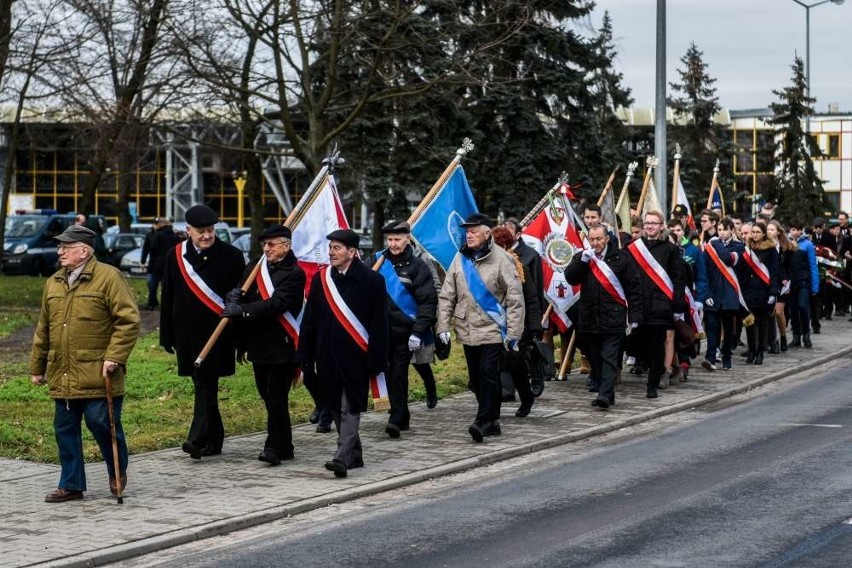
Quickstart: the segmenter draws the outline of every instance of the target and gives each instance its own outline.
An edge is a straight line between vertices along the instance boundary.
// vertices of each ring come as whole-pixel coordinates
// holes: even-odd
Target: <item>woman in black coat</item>
[[[768,341],[768,330],[770,317],[774,318],[775,306],[780,290],[780,279],[779,256],[775,241],[768,238],[765,223],[757,222],[752,226],[747,249],[742,260],[741,277],[741,286],[744,299],[755,320],[754,324],[747,329],[748,347],[747,363],[762,364],[764,351]]]

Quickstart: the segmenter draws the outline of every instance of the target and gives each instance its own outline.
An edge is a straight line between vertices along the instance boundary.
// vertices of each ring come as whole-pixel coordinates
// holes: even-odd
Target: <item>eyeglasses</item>
[[[60,252],[70,250],[72,249],[84,247],[86,245],[78,244],[71,245],[62,244],[57,246],[57,251]]]
[[[656,222],[647,221],[643,222],[643,225],[648,226],[650,225],[651,226],[659,225],[663,224],[660,222]]]
[[[279,245],[288,246],[292,243],[288,240],[283,240],[285,241],[262,241],[261,244],[262,247],[270,246],[270,247]]]

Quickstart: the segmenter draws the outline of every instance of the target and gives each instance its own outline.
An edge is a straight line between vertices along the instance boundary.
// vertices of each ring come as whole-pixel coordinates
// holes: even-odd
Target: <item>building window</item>
[[[825,191],[825,196],[827,201],[832,204],[835,210],[840,210],[840,191]]]
[[[734,140],[735,144],[735,172],[740,173],[754,172],[754,157],[753,140],[754,134],[752,130],[746,131],[736,131]]]
[[[825,147],[823,151],[825,159],[840,159],[840,134],[829,134],[825,136],[827,138]]]
[[[774,132],[768,131],[757,131],[757,146],[756,150],[757,172],[770,173],[774,171],[775,167],[775,141]]]

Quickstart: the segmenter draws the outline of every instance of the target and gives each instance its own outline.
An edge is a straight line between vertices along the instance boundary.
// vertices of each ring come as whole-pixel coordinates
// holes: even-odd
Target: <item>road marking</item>
[[[781,426],[808,426],[812,427],[833,428],[841,428],[844,426],[840,424],[820,424],[798,423],[782,423]]]

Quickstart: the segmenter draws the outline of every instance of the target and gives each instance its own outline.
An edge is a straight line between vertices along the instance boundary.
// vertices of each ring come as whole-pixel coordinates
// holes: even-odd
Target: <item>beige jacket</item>
[[[498,326],[478,305],[468,289],[461,263],[462,253],[457,254],[450,266],[439,295],[438,321],[436,327],[437,333],[446,332],[453,327],[459,342],[465,345],[479,345],[501,343],[502,339]],[[508,253],[501,248],[489,243],[490,251],[484,257],[474,261],[477,271],[491,292],[506,310],[507,317],[508,337],[517,340],[521,337],[524,323],[525,311],[522,287],[515,265]]]
[[[113,376],[112,394],[119,397],[125,393],[125,366],[139,335],[140,316],[137,303],[123,275],[116,268],[93,259],[88,261],[79,277],[69,289],[67,282],[66,269],[61,269],[45,281],[41,313],[36,327],[29,369],[31,375],[46,375],[50,396],[55,399],[81,399],[104,398],[106,393],[102,370],[105,359],[121,364]]]

